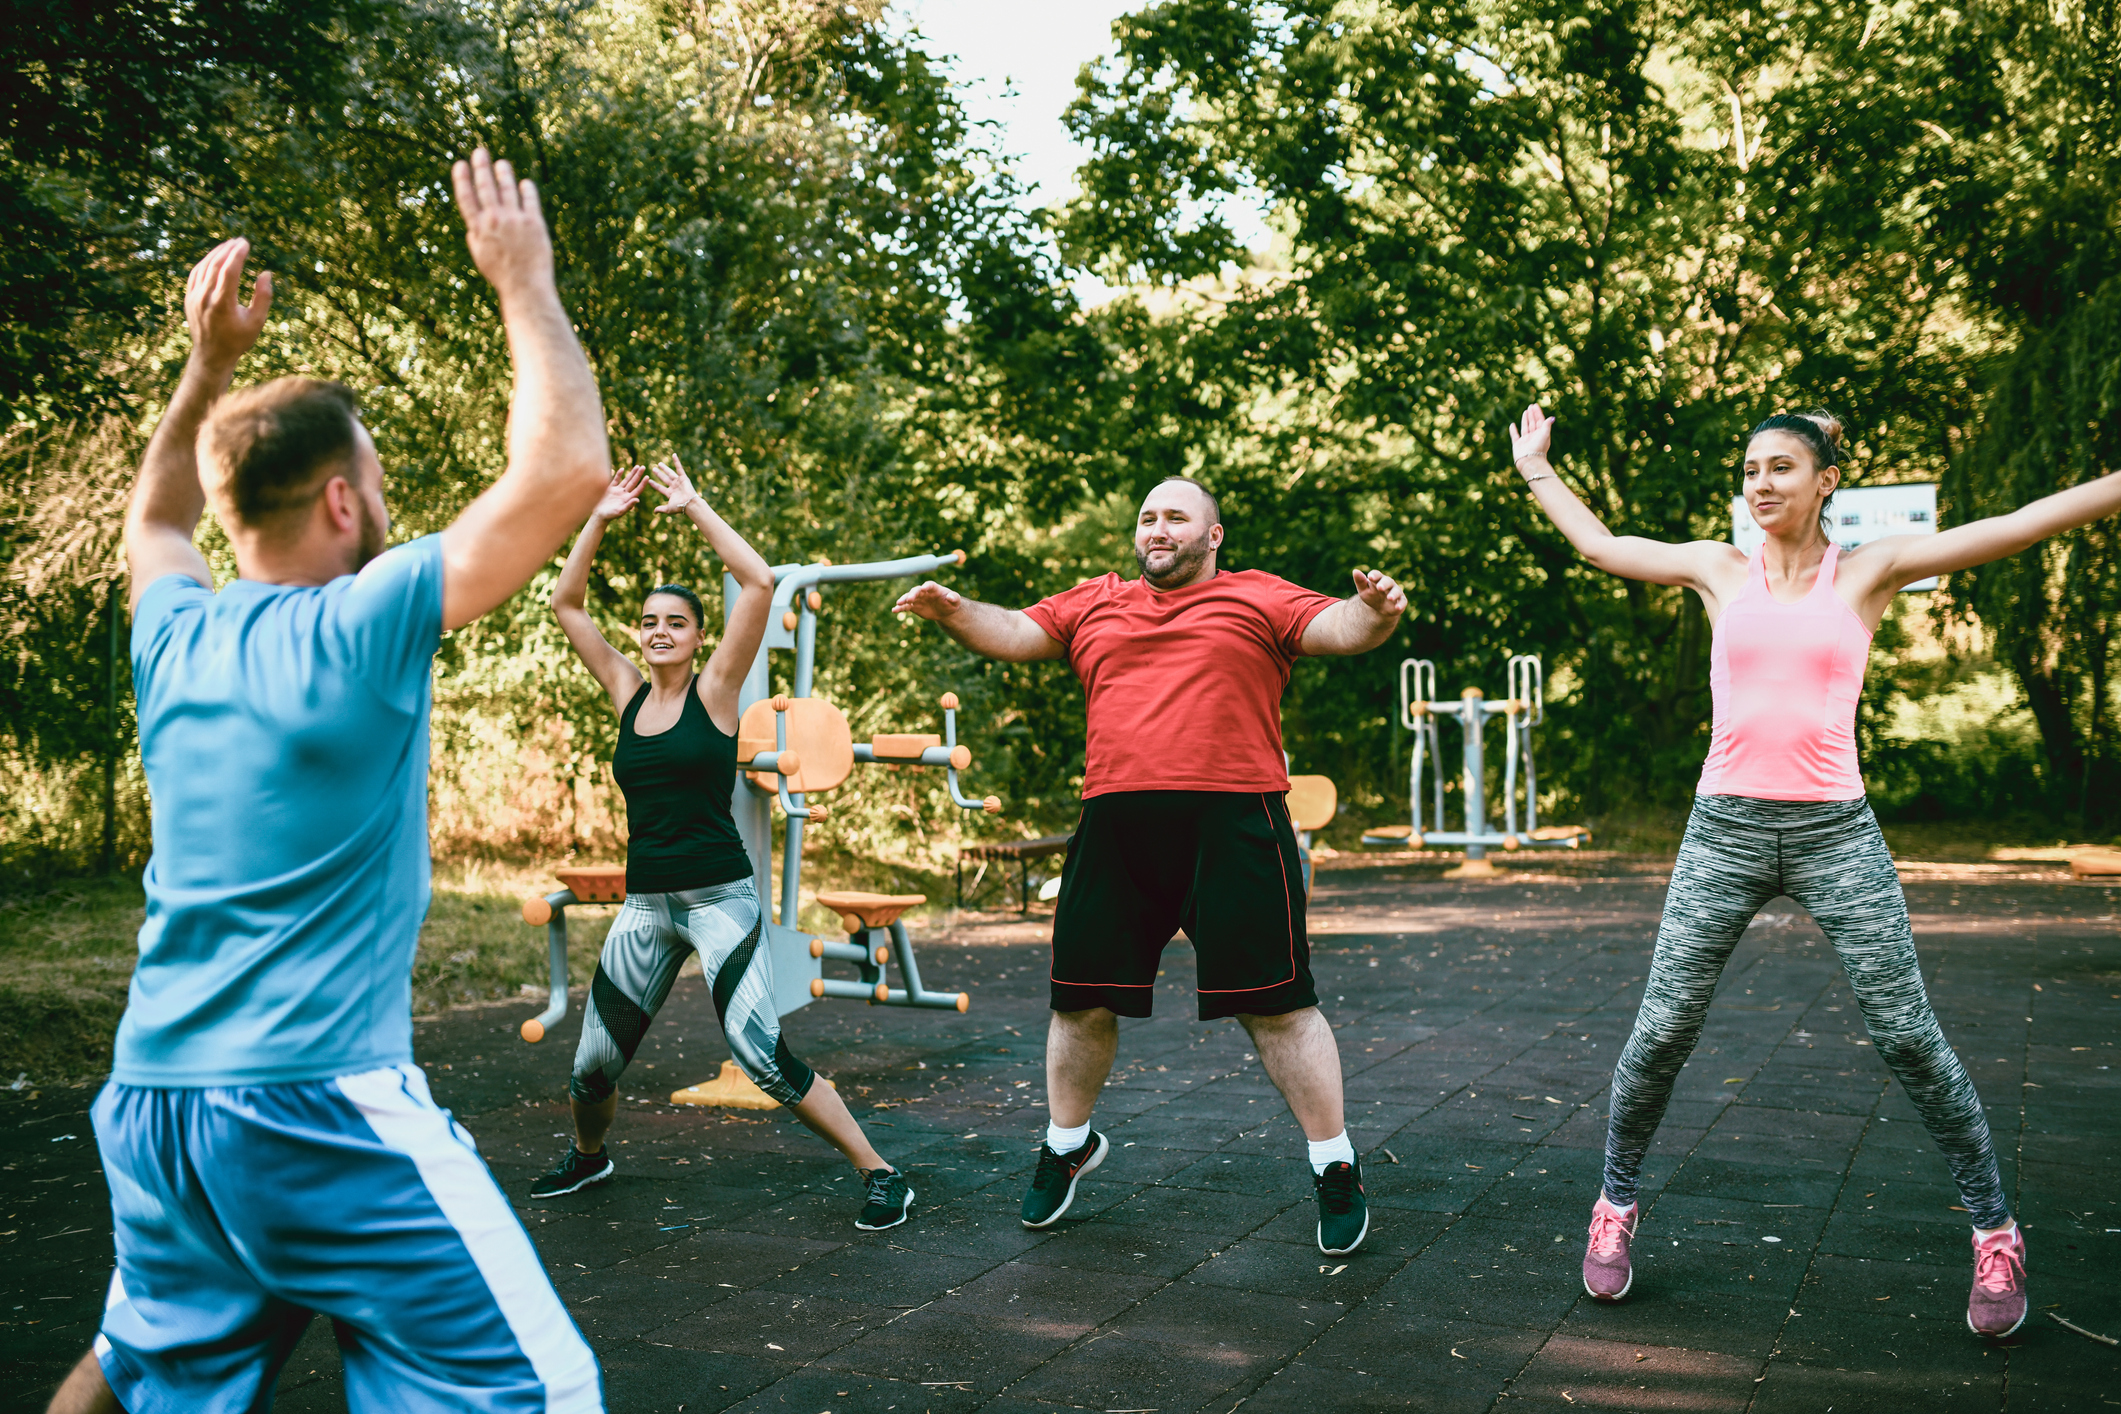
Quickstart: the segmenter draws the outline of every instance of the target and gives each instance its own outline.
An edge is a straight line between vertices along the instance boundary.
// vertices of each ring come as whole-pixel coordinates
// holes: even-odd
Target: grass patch
[[[145,900],[138,878],[83,879],[0,899],[0,1086],[26,1074],[29,1083],[44,1084],[108,1073],[115,1030],[125,1006]],[[547,971],[545,929],[526,926],[518,911],[522,895],[554,887],[536,871],[487,867],[465,871],[438,871],[429,915],[422,929],[412,977],[416,1014],[521,995],[528,985],[542,1001]],[[570,909],[570,970],[576,986],[586,984],[616,908]]]

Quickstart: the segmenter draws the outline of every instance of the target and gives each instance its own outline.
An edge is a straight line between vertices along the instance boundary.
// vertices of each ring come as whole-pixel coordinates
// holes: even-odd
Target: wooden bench
[[[962,864],[967,858],[981,861],[981,868],[974,881],[976,890],[989,862],[1001,860],[1005,871],[1007,861],[1016,860],[1020,868],[1020,915],[1028,914],[1029,895],[1028,882],[1028,863],[1030,859],[1064,853],[1072,839],[1071,832],[1023,840],[1004,841],[962,846],[958,852],[956,870],[957,907],[963,907],[963,891]]]

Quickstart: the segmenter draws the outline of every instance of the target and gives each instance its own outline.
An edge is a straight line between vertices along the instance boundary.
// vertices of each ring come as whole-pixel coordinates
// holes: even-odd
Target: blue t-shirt
[[[430,536],[387,551],[357,573],[314,588],[236,580],[216,594],[187,576],[164,576],[147,587],[134,614],[132,649],[141,753],[152,798],[153,853],[145,874],[146,912],[128,1006],[118,1030],[112,1079],[132,1086],[213,1087],[315,1080],[411,1061],[410,972],[431,889],[426,807],[432,658],[441,640],[442,568],[439,537]]]

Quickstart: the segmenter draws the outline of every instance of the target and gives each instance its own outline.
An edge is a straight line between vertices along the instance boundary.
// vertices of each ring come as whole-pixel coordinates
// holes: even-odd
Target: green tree
[[[1939,469],[1973,405],[1950,325],[1960,250],[1935,238],[1952,131],[1982,131],[2003,107],[1992,21],[1914,6],[1662,9],[1625,0],[1247,5],[1218,0],[1169,0],[1125,21],[1118,61],[1087,79],[1070,121],[1097,152],[1062,226],[1071,254],[1113,278],[1162,286],[1195,310],[1172,366],[1221,410],[1201,457],[1239,519],[1239,555],[1324,587],[1357,555],[1406,573],[1416,608],[1405,646],[1492,690],[1505,652],[1542,651],[1568,700],[1550,773],[1592,809],[1682,795],[1706,746],[1708,626],[1691,595],[1609,578],[1580,565],[1515,484],[1503,427],[1533,397],[1561,412],[1562,473],[1615,530],[1671,539],[1726,536],[1742,432],[1767,411],[1825,402],[1854,425],[1859,478],[1908,479]],[[1291,714],[1314,742],[1340,735],[1348,775],[1381,777],[1393,676],[1382,664],[1306,665]],[[1249,264],[1221,215],[1234,200],[1261,203],[1278,235],[1272,260]]]

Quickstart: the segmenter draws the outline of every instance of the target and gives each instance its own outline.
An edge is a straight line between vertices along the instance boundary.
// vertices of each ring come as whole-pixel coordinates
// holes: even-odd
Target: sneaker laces
[[[2019,1282],[2018,1272],[2023,1268],[2012,1243],[2006,1239],[1990,1245],[1984,1244],[1977,1248],[1975,1286],[1992,1293],[2006,1294],[2014,1290]]]
[[[1627,1240],[1631,1235],[1627,1216],[1601,1209],[1594,1212],[1589,1230],[1590,1238],[1589,1244],[1592,1255],[1600,1257],[1616,1257],[1625,1253]]]
[[[1344,1162],[1337,1162],[1329,1166],[1324,1173],[1316,1176],[1315,1187],[1320,1196],[1322,1207],[1328,1216],[1342,1216],[1352,1211],[1360,1185],[1354,1167]]]
[[[893,1181],[900,1177],[897,1171],[888,1167],[869,1171],[866,1198],[866,1203],[884,1206],[889,1206],[892,1201],[891,1190]]]
[[[1070,1165],[1067,1159],[1054,1151],[1047,1145],[1041,1144],[1033,1182],[1035,1186],[1042,1186],[1051,1181],[1065,1179],[1068,1175]]]

